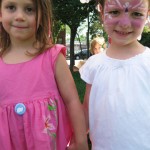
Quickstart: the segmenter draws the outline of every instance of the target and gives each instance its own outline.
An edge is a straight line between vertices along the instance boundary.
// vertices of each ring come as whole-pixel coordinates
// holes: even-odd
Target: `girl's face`
[[[35,40],[36,24],[36,15],[35,6],[32,0],[2,0],[1,6],[0,19],[4,28],[9,35],[11,40],[33,40],[31,41]]]
[[[142,33],[145,23],[147,17],[148,9],[148,0],[107,0],[105,1],[104,12],[104,26],[106,31],[113,41],[120,42],[126,44],[127,44],[134,40],[134,42],[141,33]]]
[[[96,43],[93,48],[93,53],[96,54],[100,53],[100,50],[102,46],[98,43]]]

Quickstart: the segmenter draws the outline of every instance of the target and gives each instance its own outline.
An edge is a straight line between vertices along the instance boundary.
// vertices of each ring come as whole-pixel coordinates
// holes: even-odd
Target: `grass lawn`
[[[79,97],[81,102],[83,102],[85,92],[85,88],[86,84],[80,77],[80,75],[78,71],[74,72],[72,74],[75,82]]]

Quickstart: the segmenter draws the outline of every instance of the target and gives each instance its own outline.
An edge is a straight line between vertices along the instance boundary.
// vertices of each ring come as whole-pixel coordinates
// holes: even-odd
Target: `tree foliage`
[[[145,46],[146,46],[150,47],[150,28],[147,26],[146,25],[142,34],[142,39],[141,37],[140,43],[144,45]]]
[[[95,15],[95,17],[92,23],[91,22],[90,31],[91,39],[93,39],[95,37],[100,36],[104,37],[105,41],[108,41],[108,37],[106,32],[105,32],[103,24],[100,20],[99,16],[97,15]]]
[[[54,43],[58,42],[57,41],[57,38],[60,32],[64,30],[65,30],[65,26],[60,20],[56,21],[58,20],[53,20],[53,25],[52,23],[53,28],[53,32],[52,32]]]
[[[93,11],[94,8],[95,10],[95,0],[91,0],[89,3],[83,4],[79,1],[81,0],[53,0],[53,5],[54,19],[57,20],[61,21],[64,24],[68,25],[70,28],[71,33],[70,46],[70,67],[71,71],[73,70],[74,60],[74,42],[78,27],[79,27],[81,22],[86,18],[87,18],[89,12]],[[90,6],[92,7],[89,7]]]

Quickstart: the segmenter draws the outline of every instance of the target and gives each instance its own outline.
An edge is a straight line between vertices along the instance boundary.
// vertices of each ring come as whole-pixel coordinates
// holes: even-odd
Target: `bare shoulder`
[[[78,96],[75,84],[71,73],[69,69],[68,65],[64,56],[62,55],[64,54],[59,54],[59,55],[56,62],[55,76],[58,88],[59,88],[60,93],[63,98],[66,104],[67,103],[71,101],[69,100],[78,99]]]

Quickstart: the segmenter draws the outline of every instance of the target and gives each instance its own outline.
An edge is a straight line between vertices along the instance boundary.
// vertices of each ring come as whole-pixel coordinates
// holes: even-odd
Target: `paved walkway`
[[[73,70],[74,71],[78,71],[83,64],[84,64],[86,60],[75,60],[75,64]],[[68,65],[70,65],[70,60],[66,60]]]

